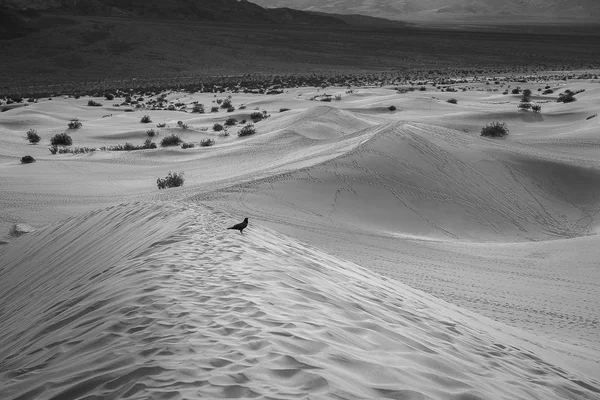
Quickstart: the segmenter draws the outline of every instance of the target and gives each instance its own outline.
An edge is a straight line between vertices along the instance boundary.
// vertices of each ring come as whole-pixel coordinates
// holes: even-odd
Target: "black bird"
[[[248,218],[246,217],[243,222],[236,224],[231,227],[227,228],[228,229],[232,229],[239,230],[241,234],[243,234],[243,230],[248,226]]]

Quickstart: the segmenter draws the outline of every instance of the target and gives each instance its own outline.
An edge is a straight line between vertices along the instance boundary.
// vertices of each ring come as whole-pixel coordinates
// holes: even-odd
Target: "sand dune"
[[[224,214],[207,212],[204,208],[161,203],[137,203],[101,210],[48,227],[6,245],[0,266],[2,316],[0,357],[1,395],[3,399],[128,398],[296,398],[310,393],[314,398],[501,399],[595,398],[600,392],[600,384],[555,363],[506,338],[506,332],[494,331],[492,322],[455,308],[397,282],[390,281],[352,263],[342,261],[254,223],[245,236],[224,229],[232,220]]]
[[[544,107],[541,115],[517,110],[519,95],[502,95],[474,82],[466,92],[417,91],[400,94],[392,88],[357,88],[347,93],[344,89],[298,88],[276,96],[233,94],[235,112],[198,113],[117,107],[98,97],[101,107],[85,107],[88,99],[54,98],[0,113],[0,229],[6,233],[0,245],[0,338],[0,399],[255,397],[291,399],[311,392],[311,398],[500,399],[599,399],[600,340],[598,334],[600,272],[597,267],[600,196],[600,146],[598,109],[600,93],[591,82],[568,82],[571,89],[587,88],[573,104],[556,103],[556,95],[534,97]],[[69,131],[76,146],[100,147],[143,142],[150,127],[160,132],[155,141],[173,132],[189,143],[214,138],[215,146],[51,155],[47,148],[50,136],[63,131],[71,118],[79,118],[83,127]],[[228,129],[230,136],[221,136],[211,128],[229,117],[248,120],[251,112],[266,110],[271,117],[255,124],[257,135],[237,138],[238,125]],[[479,129],[492,120],[507,121],[512,133],[504,140],[480,138]],[[168,93],[167,101],[212,106],[220,95]],[[185,186],[158,192],[155,181],[170,171],[185,171]],[[250,217],[250,231],[244,236],[221,229],[244,215]],[[13,224],[28,224],[39,230],[16,239],[7,234]],[[33,127],[43,138],[39,145],[29,145],[24,134]],[[37,163],[19,164],[24,154],[35,156]],[[342,100],[318,102],[324,95],[342,95]],[[558,92],[566,88],[563,82],[547,82]],[[141,124],[141,115],[149,115],[153,123]],[[177,120],[189,124],[189,129],[178,128]]]

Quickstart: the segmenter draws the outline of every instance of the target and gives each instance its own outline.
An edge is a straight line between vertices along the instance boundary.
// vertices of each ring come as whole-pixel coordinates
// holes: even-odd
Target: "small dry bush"
[[[102,104],[93,100],[89,100],[87,104],[89,106],[98,107],[102,106]]]
[[[509,134],[509,130],[506,124],[507,123],[495,121],[483,127],[481,131],[481,136],[495,138],[501,138],[506,136]]]
[[[51,145],[54,146],[68,146],[72,145],[73,142],[71,136],[69,135],[65,132],[62,133],[58,134],[57,134],[51,138]]]
[[[140,122],[143,123],[151,123],[152,121],[149,115],[145,115],[141,118]]]
[[[27,156],[24,156],[20,159],[21,163],[25,164],[32,163],[36,161],[35,158],[29,155],[25,155]]]
[[[170,134],[170,135],[164,137],[161,141],[161,146],[164,147],[172,146],[176,146],[180,145],[183,141],[180,137],[174,134]]]
[[[253,135],[256,133],[256,130],[253,124],[247,124],[239,131],[238,132],[238,137],[241,137]]]
[[[184,172],[176,173],[172,173],[170,170],[168,174],[165,178],[157,178],[157,185],[159,190],[163,189],[183,186],[184,182]]]
[[[209,139],[202,139],[200,143],[200,146],[204,147],[208,147],[213,145],[215,144],[215,140],[213,139],[207,138]]]
[[[71,119],[69,123],[68,124],[68,128],[71,129],[78,129],[82,127],[82,124],[78,119],[74,118],[76,119]]]
[[[30,129],[27,133],[27,138],[29,142],[33,144],[38,143],[41,139],[41,137],[40,137],[35,129]]]
[[[457,102],[458,102],[456,98],[450,98],[446,101],[449,103],[453,104],[457,104]]]

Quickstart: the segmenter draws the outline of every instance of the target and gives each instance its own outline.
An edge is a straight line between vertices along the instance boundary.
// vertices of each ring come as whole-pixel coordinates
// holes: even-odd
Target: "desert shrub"
[[[577,100],[574,96],[576,95],[574,93],[568,90],[564,92],[566,93],[561,93],[557,101],[558,102],[567,103],[574,102]]]
[[[68,146],[72,145],[73,142],[71,136],[70,136],[65,132],[62,133],[54,135],[51,139],[51,145],[54,146],[60,146],[58,145],[64,146]]]
[[[176,187],[183,186],[184,182],[183,172],[177,173],[172,173],[170,170],[168,174],[165,178],[158,178],[157,181],[158,190],[163,189]]]
[[[227,111],[227,112],[231,112],[235,111],[235,107],[232,106],[228,108]]]
[[[27,133],[27,138],[29,142],[33,144],[38,143],[41,139],[41,137],[40,137],[35,129],[30,129]]]
[[[157,147],[156,143],[152,142],[153,141],[149,138],[148,138],[144,141],[143,148],[146,149],[156,149]]]
[[[427,91],[426,86],[421,86],[419,89],[419,91],[426,91],[426,89]]]
[[[110,93],[107,93],[103,96],[105,96],[106,100],[110,101],[115,99],[114,98],[115,96],[114,95]]]
[[[199,103],[193,106],[193,108],[192,112],[195,113],[205,113],[204,105]]]
[[[225,99],[220,103],[220,107],[226,109],[228,109],[232,107],[231,100],[229,99]]]
[[[77,119],[76,118],[71,120],[70,121],[68,124],[68,128],[71,129],[78,129],[82,127],[82,123]]]
[[[535,113],[540,113],[542,108],[541,105],[537,104],[531,106],[532,111],[537,112]]]
[[[176,107],[172,104],[168,106],[167,109],[167,110],[171,111],[175,111],[176,109]]]
[[[96,148],[80,147],[63,147],[59,148],[58,146],[53,146],[49,148],[49,149],[52,154],[79,154],[88,153],[96,151]]]
[[[163,128],[166,127],[166,123],[160,123],[156,125],[158,129],[159,128]]]
[[[178,136],[174,134],[170,134],[170,135],[164,137],[161,141],[161,146],[164,147],[173,146],[177,146],[181,144],[182,143],[182,139]]]
[[[20,161],[24,164],[32,163],[36,161],[33,156],[27,155],[25,156],[23,156]]]
[[[231,117],[227,119],[224,124],[226,126],[232,126],[236,125],[238,119]]]
[[[481,131],[481,136],[488,137],[497,138],[507,136],[509,133],[509,129],[505,123],[495,121],[483,127]]]
[[[531,101],[529,97],[523,96],[522,97],[520,100],[521,103],[529,103]]]
[[[220,137],[229,137],[230,135],[229,131],[228,130],[224,130],[222,131],[217,135]]]
[[[342,99],[342,95],[338,94],[337,93],[334,97],[335,100],[337,101],[341,101]]]
[[[529,89],[524,89],[522,93],[523,96],[526,97],[530,97],[532,95],[532,91]]]
[[[97,107],[102,106],[102,104],[93,100],[89,100],[87,104],[88,106],[92,106]]]
[[[58,150],[58,146],[54,145],[50,147],[49,146],[49,150],[53,155],[57,154]]]
[[[388,107],[388,110],[391,111],[395,111],[397,108],[393,105],[392,105]]]
[[[219,110],[220,109],[216,106],[212,106],[211,108],[211,112],[218,112]]]
[[[177,121],[177,123],[178,127],[179,127],[184,130],[185,130],[189,129],[189,125],[188,125],[184,123],[182,122],[184,121]]]
[[[265,117],[264,113],[260,112],[253,112],[250,114],[250,118],[255,122],[258,122],[264,119]]]
[[[213,126],[213,130],[217,132],[220,131],[222,131],[224,129],[223,125],[219,124],[220,123],[215,123]]]
[[[239,131],[238,132],[238,137],[250,136],[256,133],[256,130],[253,124],[247,124]]]
[[[279,112],[283,112],[291,110],[288,108],[281,108],[280,107]]]
[[[157,131],[153,129],[150,129],[146,131],[147,135],[147,136],[152,137],[156,136],[157,134],[158,136],[158,132]]]
[[[141,118],[140,122],[143,123],[151,123],[152,121],[149,115],[145,115]]]
[[[458,102],[456,98],[451,98],[447,99],[447,102],[453,104],[457,104],[457,102]]]
[[[521,93],[521,92],[520,88],[516,88],[512,89],[511,93],[513,94],[517,94]]]
[[[213,139],[207,138],[209,139],[202,139],[200,143],[200,146],[204,147],[208,147],[213,145],[215,144],[215,140]]]
[[[240,110],[246,109],[246,105],[243,104],[238,107]]]
[[[181,146],[182,149],[194,148],[196,146],[192,143],[183,143]]]
[[[597,117],[598,114],[594,114],[594,115],[589,116],[585,119],[588,120],[592,119],[596,117]]]
[[[551,89],[549,88],[547,89],[546,89],[541,93],[546,94],[551,94],[555,92]]]
[[[522,110],[528,110],[532,108],[532,106],[531,104],[527,102],[523,102],[523,103],[518,104],[517,108],[521,109]]]

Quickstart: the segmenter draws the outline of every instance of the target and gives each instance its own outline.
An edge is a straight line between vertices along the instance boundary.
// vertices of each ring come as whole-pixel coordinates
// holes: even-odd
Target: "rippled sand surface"
[[[138,203],[109,208],[53,225],[12,242],[4,248],[0,266],[2,299],[0,363],[1,399],[84,399],[297,398],[309,395],[314,398],[491,399],[591,399],[600,391],[598,383],[558,365],[488,327],[487,321],[394,281],[387,280],[357,265],[326,254],[259,225],[251,225],[244,235],[223,229],[232,221],[229,216],[183,205]]]

